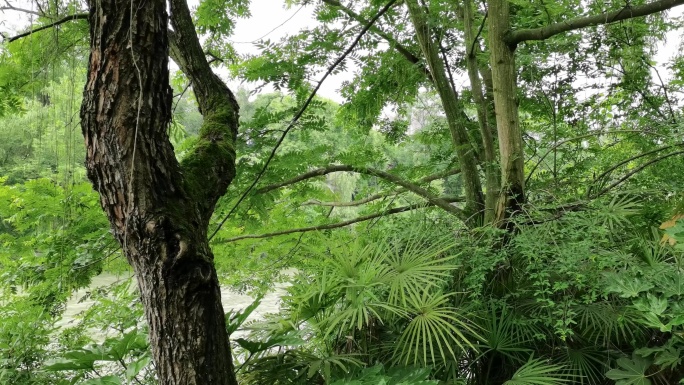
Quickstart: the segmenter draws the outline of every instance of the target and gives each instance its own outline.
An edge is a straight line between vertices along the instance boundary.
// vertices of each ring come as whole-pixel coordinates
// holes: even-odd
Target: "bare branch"
[[[5,1],[6,6],[0,6],[0,11],[8,10],[20,12],[29,14],[37,16],[43,16],[41,13],[33,10],[30,10],[13,6],[9,1],[5,0],[4,3]]]
[[[610,130],[608,131],[598,131],[563,140],[557,143],[549,149],[539,159],[539,160],[532,169],[526,179],[525,184],[527,185],[535,171],[544,160],[547,156],[560,146],[572,141],[594,136],[602,135],[626,133],[641,133],[651,135],[664,137],[665,135],[660,134],[644,130]]]
[[[356,171],[366,169],[380,172],[382,171],[364,167],[359,167],[348,165],[332,165],[330,166],[316,169],[300,175],[280,183],[265,186],[256,190],[255,193],[264,193],[303,181],[309,179],[325,175],[336,172],[351,172],[366,173],[368,172]],[[426,183],[459,173],[461,169],[450,169],[421,178],[418,182],[419,184]]]
[[[89,15],[86,13],[79,14],[70,15],[56,21],[33,29],[27,32],[11,37],[2,39],[6,42],[12,42],[21,38],[29,36],[34,33],[47,29],[55,27],[70,21],[81,20],[87,20]]]
[[[544,27],[529,29],[524,29],[510,32],[504,39],[507,44],[514,45],[525,41],[544,40],[561,33],[587,27],[612,23],[623,20],[650,15],[659,12],[684,4],[684,0],[660,0],[638,6],[632,6],[628,5],[617,11],[607,12],[595,15],[579,17],[548,25]]]
[[[302,228],[292,229],[263,234],[249,234],[227,239],[221,242],[228,243],[246,239],[253,239],[268,238],[277,236],[290,234],[332,229],[344,227],[353,224],[389,215],[413,210],[433,206],[435,206],[431,203],[422,203],[390,209],[379,213],[371,214],[340,222]],[[447,198],[439,198],[443,200]]]
[[[606,177],[618,168],[634,160],[659,152],[675,147],[675,145],[671,145],[662,147],[633,156],[623,160],[615,164],[607,169],[601,174],[594,178],[592,185],[594,185],[604,178]],[[589,193],[591,192],[591,188],[588,192]]]
[[[372,195],[363,199],[346,202],[325,202],[314,199],[311,199],[302,203],[302,206],[311,205],[323,206],[330,207],[353,207],[358,206],[380,199],[399,194],[406,191],[405,189],[401,189],[402,191],[389,192],[385,193],[381,193]]]

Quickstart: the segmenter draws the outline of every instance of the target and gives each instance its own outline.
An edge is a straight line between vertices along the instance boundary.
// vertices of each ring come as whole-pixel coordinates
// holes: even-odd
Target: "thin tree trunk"
[[[509,0],[488,0],[488,8],[489,42],[493,89],[501,165],[501,180],[502,186],[501,193],[495,212],[495,221],[502,224],[506,219],[519,210],[521,205],[525,202],[523,144],[521,131],[519,125],[518,108],[516,92],[516,74],[514,56],[515,47],[507,45],[504,40],[510,29]]]
[[[464,113],[455,90],[451,86],[445,71],[445,65],[439,57],[437,46],[432,39],[426,18],[425,12],[419,5],[416,0],[406,0],[410,16],[415,29],[419,44],[427,62],[433,81],[434,86],[438,93],[443,106],[460,165],[464,185],[466,201],[464,211],[469,219],[467,224],[476,225],[482,223],[484,204],[475,151],[471,144],[463,121]]]
[[[463,16],[466,50],[466,63],[468,75],[471,84],[471,88],[476,106],[479,126],[482,139],[484,152],[485,172],[485,213],[484,217],[485,223],[490,223],[494,220],[496,204],[500,193],[500,177],[497,159],[497,155],[494,148],[494,139],[492,133],[491,124],[488,113],[490,108],[483,92],[483,86],[480,78],[478,61],[476,56],[479,51],[479,45],[476,40],[476,31],[473,25],[474,16],[472,0],[464,0],[462,16]]]
[[[217,276],[207,238],[207,224],[215,203],[235,175],[233,143],[237,126],[237,109],[228,112],[230,125],[214,126],[211,135],[202,134],[189,166],[178,164],[167,134],[171,113],[171,90],[169,86],[166,2],[159,0],[89,0],[91,51],[81,114],[83,132],[87,149],[86,165],[89,178],[100,195],[101,204],[109,219],[113,231],[135,273],[150,330],[150,342],[161,385],[236,384]],[[197,164],[201,164],[203,172],[195,175]]]

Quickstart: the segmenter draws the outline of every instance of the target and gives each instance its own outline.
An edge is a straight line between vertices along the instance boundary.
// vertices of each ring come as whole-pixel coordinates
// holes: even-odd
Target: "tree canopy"
[[[272,41],[267,35],[276,25],[262,25],[264,36],[253,43],[257,53],[243,54],[232,36],[238,23],[252,23],[249,1],[120,0],[7,2],[0,6],[3,17],[27,18],[23,30],[1,30],[0,62],[0,284],[0,382],[15,384],[538,384],[673,384],[684,381],[684,253],[684,152],[682,133],[684,69],[680,0],[601,1],[413,0],[320,1],[288,0],[273,6],[308,11],[312,19],[297,32]],[[68,323],[64,318],[75,293],[85,288],[93,305]],[[280,311],[254,318],[264,294],[279,287]],[[254,303],[243,309],[221,300],[226,288],[254,296]],[[317,95],[333,76],[344,77],[337,102]],[[91,287],[93,278],[103,274],[131,276],[107,287]],[[229,76],[247,86],[232,90]]]

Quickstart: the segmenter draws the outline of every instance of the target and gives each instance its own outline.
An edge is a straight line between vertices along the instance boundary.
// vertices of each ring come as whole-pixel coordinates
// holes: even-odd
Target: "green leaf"
[[[145,355],[137,360],[130,363],[126,369],[125,376],[126,374],[126,379],[130,381],[134,379],[143,368],[147,366],[151,360],[151,358],[149,355]]]
[[[651,382],[646,374],[646,372],[653,362],[650,359],[644,358],[634,352],[632,359],[624,357],[617,360],[618,368],[610,370],[606,373],[606,377],[615,381],[617,385],[651,385]]]
[[[136,341],[139,333],[137,329],[135,329],[123,335],[121,339],[117,341],[115,340],[110,342],[114,342],[113,346],[109,350],[110,354],[117,360],[123,359],[130,351],[134,350]]]
[[[252,313],[260,304],[263,297],[259,296],[249,305],[245,309],[241,311],[233,311],[232,309],[226,313],[226,329],[229,336],[239,329],[246,320]]]
[[[51,371],[79,370],[85,369],[92,370],[94,361],[86,362],[88,361],[76,361],[64,358],[49,360],[48,362],[43,368],[44,370]]]
[[[664,313],[668,306],[667,299],[656,296],[649,293],[647,296],[649,303],[650,307],[650,311],[656,315],[660,316]]]
[[[626,277],[617,273],[609,273],[604,276],[606,276],[608,283],[605,291],[617,293],[621,298],[630,298],[637,297],[640,293],[645,292],[653,288],[653,284],[637,277]]]
[[[96,347],[89,349],[84,349],[71,351],[64,354],[63,358],[56,359],[48,362],[44,369],[50,371],[77,370],[86,369],[93,370],[95,361],[114,361],[118,360],[110,356]]]
[[[533,359],[531,356],[528,361],[515,372],[511,379],[505,382],[504,385],[559,385],[570,382],[570,380],[564,377],[563,366],[550,364],[541,359]]]
[[[673,370],[681,364],[682,358],[682,350],[671,346],[661,352],[657,354],[653,364],[663,367],[669,367],[669,369]]]
[[[120,378],[116,376],[110,375],[102,377],[91,379],[79,383],[79,385],[121,385],[122,383]]]

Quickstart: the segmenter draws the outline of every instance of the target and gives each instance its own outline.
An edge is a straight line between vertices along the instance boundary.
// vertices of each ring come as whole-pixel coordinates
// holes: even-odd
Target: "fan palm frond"
[[[505,306],[498,311],[496,306],[491,305],[487,316],[482,319],[482,334],[483,340],[480,344],[482,354],[495,353],[501,354],[511,359],[511,360],[520,362],[525,360],[521,357],[521,353],[527,353],[526,356],[530,353],[529,344],[532,340],[533,330],[527,333],[515,324],[514,314]]]
[[[408,297],[409,313],[410,320],[397,342],[395,353],[395,358],[407,364],[416,365],[424,365],[442,361],[457,360],[458,351],[468,348],[477,349],[471,340],[480,339],[473,326],[469,325],[453,307],[448,306],[449,300],[448,295],[435,293],[425,290],[419,298]]]
[[[511,379],[505,382],[504,385],[560,385],[570,383],[572,380],[567,379],[562,366],[548,363],[540,359],[536,359],[530,358],[527,362],[516,371]]]
[[[407,305],[407,297],[419,298],[423,290],[428,287],[437,286],[444,283],[445,279],[450,277],[453,270],[457,267],[453,262],[455,255],[449,253],[454,248],[455,244],[453,237],[444,237],[440,239],[426,241],[425,237],[413,237],[406,242],[404,248],[395,247],[388,247],[384,260],[388,267],[389,302],[398,305]]]
[[[559,357],[559,362],[565,365],[570,369],[572,373],[577,373],[573,381],[583,385],[601,384],[605,382],[605,373],[609,368],[610,358],[605,350],[596,349],[598,348],[592,346],[576,349],[568,347],[561,350]]]
[[[598,211],[599,221],[613,233],[630,225],[628,217],[638,214],[641,205],[637,202],[637,198],[624,193],[623,195],[617,195],[606,205],[601,206]]]
[[[636,339],[643,334],[643,328],[636,320],[636,315],[632,314],[633,311],[626,307],[621,307],[617,304],[613,302],[597,302],[589,304],[581,304],[573,306],[573,310],[577,316],[577,328],[581,336],[595,343],[605,345],[615,343],[627,343]]]

